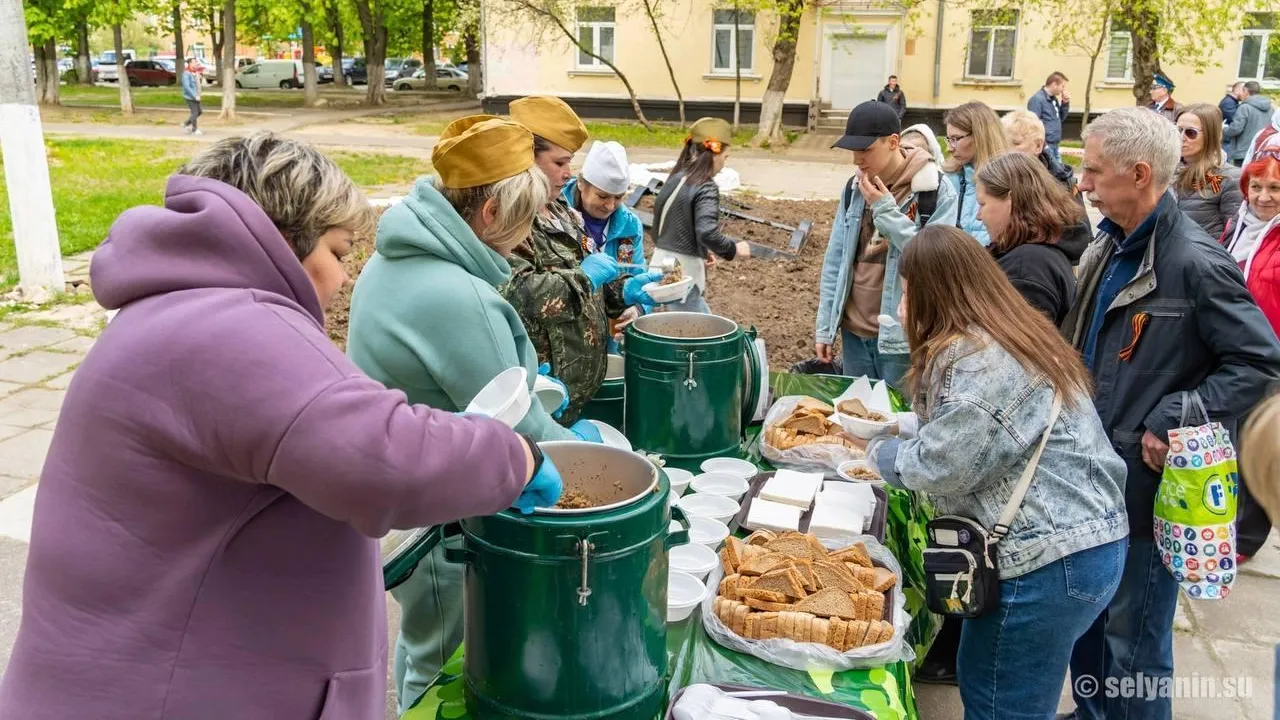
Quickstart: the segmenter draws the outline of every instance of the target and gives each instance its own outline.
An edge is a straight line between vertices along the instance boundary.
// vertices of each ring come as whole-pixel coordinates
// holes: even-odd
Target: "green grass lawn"
[[[653,130],[647,130],[636,121],[585,121],[591,140],[616,141],[626,147],[649,147],[679,149],[688,135],[688,129],[679,127],[676,123],[653,122]],[[401,116],[385,124],[410,124],[414,133],[422,135],[438,135],[454,117]],[[744,125],[734,134],[733,145],[741,147],[746,145],[754,135],[756,129],[754,125]]]
[[[50,173],[62,253],[69,255],[93,249],[104,239],[111,225],[120,213],[133,206],[162,203],[166,179],[195,151],[195,147],[185,143],[166,143],[129,140],[75,139],[48,139],[46,143],[50,164]],[[407,183],[431,169],[425,161],[405,156],[325,151],[360,185],[366,187]],[[4,184],[0,181],[0,290],[17,282],[16,258],[8,197]]]

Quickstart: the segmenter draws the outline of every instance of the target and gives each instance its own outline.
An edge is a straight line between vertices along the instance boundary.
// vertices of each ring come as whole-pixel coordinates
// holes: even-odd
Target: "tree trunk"
[[[468,85],[467,92],[469,97],[478,98],[483,91],[483,69],[478,39],[476,34],[477,30],[476,24],[472,24],[466,31],[463,38],[468,68]]]
[[[782,119],[785,96],[792,78],[796,57],[796,47],[799,28],[804,9],[804,0],[785,0],[778,6],[779,24],[777,36],[772,49],[773,66],[768,84],[762,100],[757,134],[752,141],[753,145],[768,144],[772,146],[785,144],[785,136],[782,130]]]
[[[740,47],[739,42],[739,9],[736,1],[733,6],[734,16],[734,25],[732,37],[735,74],[735,93],[732,122],[732,131],[736,133],[739,129],[741,104],[741,66],[739,54]]]
[[[304,93],[304,107],[316,107],[318,99],[318,76],[316,71],[313,28],[310,22],[304,19],[300,23],[303,47]]]
[[[423,68],[426,80],[426,89],[435,90],[435,73],[436,69],[434,39],[434,15],[433,0],[423,0],[422,11],[422,40]]]
[[[223,26],[220,19],[221,14],[216,8],[210,11],[209,19],[210,21],[210,37],[213,44],[215,67],[215,72],[219,85],[223,85],[223,42],[226,36],[222,31]]]
[[[112,26],[113,40],[117,72],[117,84],[119,88],[119,94],[122,114],[132,115],[134,111],[130,85],[126,71],[123,48],[122,27],[121,23],[116,23]]]
[[[89,33],[87,20],[82,19],[77,24],[77,55],[76,62],[78,82],[83,85],[92,85],[93,82],[89,43]]]
[[[1122,15],[1127,22],[1131,32],[1133,85],[1132,90],[1137,105],[1146,106],[1151,102],[1150,93],[1155,73],[1160,72],[1160,63],[1157,36],[1159,25],[1159,16],[1144,6],[1135,7],[1133,0],[1129,0],[1122,4]]]
[[[1082,137],[1089,123],[1092,104],[1092,93],[1097,61],[1103,52],[1110,34],[1110,19],[1108,15],[1102,19],[1101,28],[1097,44],[1090,55],[1090,64],[1085,92],[1084,111],[1081,123],[1081,133]]]
[[[185,65],[185,59],[183,38],[182,31],[182,9],[181,0],[175,0],[172,9],[172,19],[174,36],[175,56],[175,68]]]
[[[35,78],[35,93],[38,104],[45,104],[45,88],[48,83],[47,70],[47,65],[45,62],[45,46],[40,43],[33,43],[31,48],[34,64]]]
[[[379,0],[355,0],[363,31],[363,41],[367,66],[367,80],[366,103],[372,107],[386,104],[385,77],[385,64],[388,35],[384,13],[381,8],[372,5]]]
[[[330,30],[335,37],[332,56],[334,80],[335,87],[344,89],[347,85],[342,62],[344,54],[345,34],[340,13],[337,6],[336,2],[330,2],[325,5],[326,15]]]
[[[225,0],[222,13],[222,30],[223,46],[222,50],[223,66],[219,73],[222,89],[222,99],[219,117],[225,120],[234,120],[236,105],[236,86],[235,81],[236,69],[236,31],[235,0]]]
[[[58,66],[57,43],[55,39],[51,38],[44,44],[44,62],[46,82],[40,104],[51,105],[60,105],[60,86],[61,78]]]
[[[642,0],[643,6],[656,38],[675,93],[677,97],[678,105],[679,122],[682,129],[686,124],[685,107],[682,92],[680,88],[669,57],[655,13],[654,6],[657,0]]]

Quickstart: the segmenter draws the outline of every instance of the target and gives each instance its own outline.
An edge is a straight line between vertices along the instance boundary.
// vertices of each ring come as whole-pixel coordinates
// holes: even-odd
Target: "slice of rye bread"
[[[819,561],[812,564],[812,570],[818,584],[818,589],[833,588],[851,592],[861,589],[861,585],[857,583],[854,574],[846,568],[843,564],[824,561]]]
[[[842,650],[842,646],[847,626],[847,622],[838,618],[829,618],[830,630],[828,635],[827,644],[837,650]]]
[[[788,566],[770,572],[755,578],[745,585],[740,584],[739,591],[748,588],[777,592],[798,600],[807,597],[808,593],[804,590],[798,574],[792,567]]]
[[[738,583],[742,576],[735,574],[724,576],[719,584],[717,590],[717,596],[735,600],[739,600],[738,593]]]
[[[733,629],[739,636],[743,635],[745,628],[745,622],[746,618],[752,609],[744,604],[735,610],[733,618]]]
[[[778,632],[778,612],[766,612],[760,614],[768,616],[760,623],[761,631],[761,639],[775,639],[779,637]]]
[[[894,631],[892,623],[885,621],[878,621],[879,630],[879,634],[873,643],[868,641],[868,644],[877,644],[887,642],[893,639]]]
[[[828,556],[828,552],[816,535],[807,532],[804,536],[811,549],[813,559],[817,560],[824,559]]]
[[[861,593],[865,598],[867,617],[868,620],[878,620],[883,619],[886,601],[885,594],[872,590],[866,590]]]
[[[825,617],[838,617],[844,619],[855,619],[859,618],[858,609],[853,596],[841,590],[833,588],[829,588],[820,591],[801,600],[795,604],[796,611],[802,611]]]
[[[805,397],[798,401],[794,412],[801,410],[806,410],[815,412],[828,416],[836,412],[832,406],[817,399]]]
[[[787,419],[782,423],[782,427],[801,433],[812,435],[825,435],[827,428],[827,420],[819,415],[814,415],[805,414],[801,415],[794,415]]]
[[[738,567],[738,572],[743,575],[760,576],[779,568],[785,568],[790,564],[790,559],[786,554],[770,552],[749,558]]]
[[[813,549],[803,535],[782,535],[763,546],[770,551],[782,553],[793,558],[813,560]]]
[[[794,614],[791,610],[779,611],[778,622],[778,634],[779,638],[790,639],[793,624]]]
[[[756,640],[766,639],[768,624],[772,621],[776,622],[777,612],[752,612],[747,617],[745,628],[747,633],[745,637]]]
[[[769,612],[785,612],[791,610],[792,605],[788,603],[778,603],[761,600],[750,597],[744,599],[746,605],[754,610]]]
[[[829,554],[829,559],[845,562],[850,562],[863,567],[870,568],[874,566],[867,550],[863,543],[859,542]]]
[[[872,586],[872,589],[882,592],[886,592],[897,583],[897,576],[887,568],[877,567],[873,569],[875,576],[875,582]]]
[[[758,639],[758,631],[757,624],[760,613],[749,612],[745,619],[742,637],[749,639]]]
[[[820,589],[817,585],[817,581],[812,568],[812,560],[793,559],[792,564],[792,568],[796,570],[801,580],[801,584],[807,593],[812,593]]]
[[[858,620],[850,623],[849,628],[844,641],[845,650],[861,647],[864,643],[863,641],[871,624],[866,621]]]
[[[830,621],[825,618],[815,618],[811,627],[811,642],[823,644],[828,644],[828,640],[830,632]]]
[[[744,601],[749,598],[775,603],[789,603],[788,597],[785,593],[766,589],[751,587],[743,587],[738,591]]]
[[[797,642],[809,642],[810,632],[810,626],[814,616],[808,613],[796,612],[795,622],[792,639]]]
[[[745,543],[751,546],[762,546],[775,539],[778,536],[770,530],[757,530],[752,533],[746,538]]]
[[[730,536],[726,541],[719,554],[723,570],[727,574],[737,573],[739,567],[744,559],[742,553],[745,544],[741,541],[734,537]]]

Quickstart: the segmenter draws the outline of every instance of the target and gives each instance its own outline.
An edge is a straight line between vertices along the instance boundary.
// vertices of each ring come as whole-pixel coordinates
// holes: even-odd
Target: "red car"
[[[133,60],[126,63],[125,69],[129,83],[133,86],[167,86],[176,85],[177,77],[174,71],[170,70],[158,61],[148,60]]]

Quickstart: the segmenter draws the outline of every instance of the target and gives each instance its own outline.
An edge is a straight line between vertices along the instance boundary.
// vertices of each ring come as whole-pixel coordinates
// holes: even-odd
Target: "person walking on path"
[[[919,422],[902,437],[880,437],[869,442],[866,455],[890,486],[927,493],[940,515],[960,515],[994,532],[1013,488],[1032,462],[1031,488],[1017,509],[1017,520],[995,547],[1000,595],[987,613],[964,621],[959,650],[958,678],[965,719],[988,720],[1009,716],[1051,718],[1058,704],[1075,639],[1089,628],[1119,586],[1128,530],[1123,495],[1125,463],[1117,456],[1090,400],[1088,372],[1049,320],[1026,303],[987,252],[954,227],[932,226],[923,228],[904,253],[901,267],[904,292],[899,314],[911,346],[911,367],[906,383]]]
[[[714,255],[729,261],[750,258],[750,246],[744,241],[732,241],[721,232],[719,188],[713,180],[726,164],[732,135],[730,125],[723,120],[709,117],[700,119],[693,124],[672,172],[654,202],[654,231],[656,248],[651,263],[658,267],[665,258],[673,257],[680,262],[685,276],[693,278],[694,284],[683,302],[666,304],[667,309],[710,314],[711,310],[705,299],[707,259]]]
[[[1105,114],[1086,129],[1081,189],[1105,218],[1079,265],[1077,297],[1061,328],[1093,375],[1095,402],[1103,424],[1128,468],[1125,495],[1131,534],[1120,587],[1105,613],[1077,643],[1071,666],[1074,678],[1089,677],[1101,687],[1141,673],[1149,681],[1169,682],[1173,672],[1173,623],[1179,587],[1153,543],[1153,504],[1168,450],[1168,431],[1179,425],[1186,393],[1197,392],[1211,420],[1221,422],[1234,436],[1237,421],[1265,396],[1270,386],[1280,378],[1280,345],[1272,328],[1247,289],[1236,260],[1179,209],[1171,191],[1182,147],[1175,125],[1142,108],[1121,108]],[[1171,718],[1170,698],[1088,696],[1076,692],[1076,717],[1086,720],[1105,718]]]
[[[1162,73],[1156,73],[1153,79],[1153,84],[1150,92],[1151,102],[1148,108],[1157,113],[1172,123],[1176,122],[1177,116],[1182,112],[1182,106],[1174,100],[1171,94],[1175,87],[1174,82]]]
[[[975,175],[989,160],[1008,149],[1007,141],[999,118],[991,108],[983,103],[974,101],[956,107],[945,114],[946,136],[950,154],[943,167],[951,184],[955,187],[959,204],[954,225],[969,234],[985,247],[990,244],[989,232],[977,217],[978,209]]]
[[[845,134],[832,146],[851,151],[858,171],[847,183],[838,205],[824,259],[821,276],[815,338],[816,357],[822,362],[832,362],[837,331],[841,339],[843,374],[855,377],[865,375],[899,388],[908,363],[908,347],[901,323],[880,323],[881,313],[895,313],[901,294],[898,271],[899,258],[919,229],[927,224],[955,224],[957,198],[953,186],[942,180],[939,168],[928,151],[914,148],[905,151],[900,144],[900,122],[890,106],[876,100],[859,104],[848,117]]]
[[[1067,89],[1068,78],[1062,72],[1054,71],[1046,80],[1044,86],[1029,99],[1026,109],[1035,115],[1043,124],[1045,149],[1056,161],[1061,161],[1059,148],[1063,135],[1063,124],[1068,116],[1070,103],[1070,94]]]
[[[386,601],[377,539],[391,530],[425,527],[506,509],[556,503],[562,484],[551,462],[537,463],[536,445],[495,420],[410,404],[404,394],[367,377],[330,342],[323,313],[347,280],[341,259],[374,220],[367,199],[329,158],[303,143],[261,133],[219,141],[196,156],[168,180],[163,207],[139,207],[124,211],[92,258],[94,298],[104,307],[119,310],[79,367],[67,392],[37,490],[23,594],[23,616],[10,663],[0,685],[0,717],[32,719],[238,718],[380,720],[386,717],[387,651]]]
[[[1231,123],[1225,128],[1224,133],[1231,140],[1230,160],[1233,165],[1240,167],[1244,164],[1250,148],[1256,136],[1268,127],[1274,109],[1271,99],[1263,93],[1260,84],[1254,80],[1244,84],[1245,97],[1240,104]]]
[[[1177,127],[1181,136],[1181,159],[1174,188],[1179,207],[1212,238],[1220,238],[1227,222],[1236,216],[1241,206],[1240,169],[1225,163],[1221,149],[1221,135],[1222,123],[1220,111],[1211,104],[1197,103],[1186,107],[1177,120]]]
[[[202,115],[201,94],[201,82],[200,69],[196,58],[192,57],[187,59],[185,68],[182,74],[181,81],[182,95],[190,111],[189,118],[183,122],[182,127],[188,130],[192,135],[200,135],[204,134],[197,127],[198,118]]]
[[[896,75],[892,75],[888,77],[887,83],[877,96],[877,101],[888,104],[893,107],[900,121],[905,115],[907,108],[905,95],[900,86]]]

